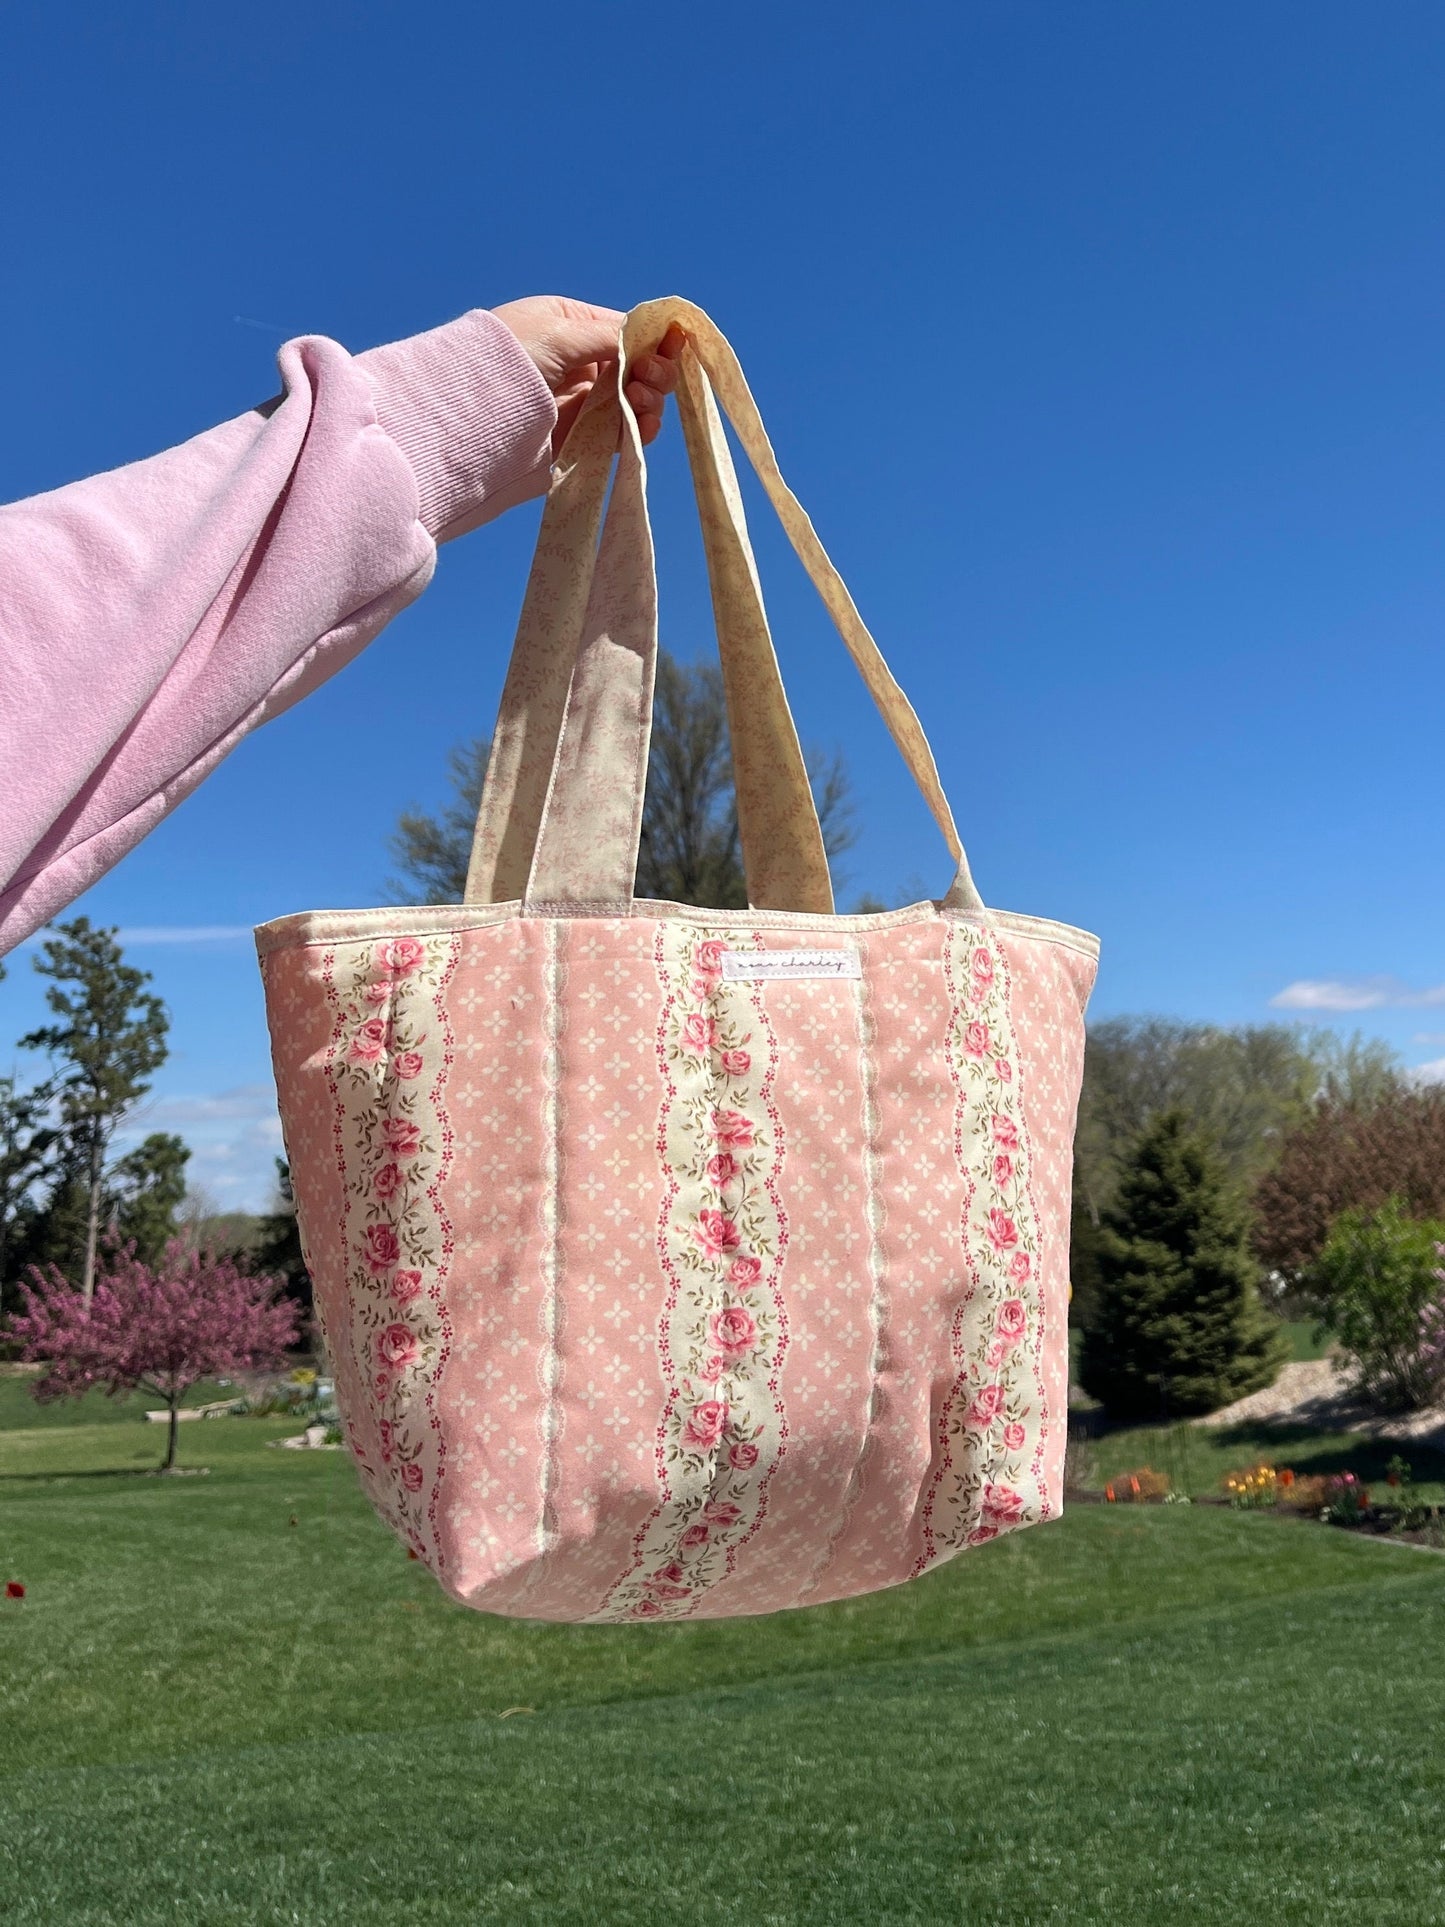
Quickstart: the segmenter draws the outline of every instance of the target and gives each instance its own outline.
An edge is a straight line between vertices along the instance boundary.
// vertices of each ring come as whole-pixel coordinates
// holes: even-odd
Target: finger
[[[559,347],[564,346],[579,360],[609,360],[615,355],[619,334],[626,317],[621,311],[557,297],[556,306],[558,320],[553,337]]]
[[[665,394],[641,381],[629,381],[626,386],[627,399],[637,415],[661,415],[665,406]]]
[[[580,387],[590,387],[597,380],[600,365],[595,361],[583,361],[573,364],[569,364],[558,378],[554,392],[570,391]]]
[[[659,353],[641,357],[632,367],[632,375],[637,381],[660,394],[672,393],[675,388],[678,377],[677,362],[673,359],[664,357]]]

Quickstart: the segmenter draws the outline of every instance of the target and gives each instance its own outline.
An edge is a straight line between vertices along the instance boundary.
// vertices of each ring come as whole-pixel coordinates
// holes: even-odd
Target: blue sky
[[[531,291],[617,304],[676,290],[708,307],[739,349],[788,473],[927,725],[983,892],[995,904],[1083,923],[1105,939],[1095,1014],[1150,1010],[1234,1023],[1288,1014],[1386,1036],[1413,1066],[1445,1061],[1441,634],[1445,607],[1445,12],[1427,4],[1162,7],[1150,0],[974,6],[751,4],[677,14],[259,1],[237,10],[141,4],[125,9],[7,7],[0,65],[0,341],[7,370],[0,499],[30,494],[178,441],[274,392],[274,348],[290,333],[327,332],[354,350]],[[123,929],[173,1010],[175,1048],[145,1126],[172,1125],[197,1145],[200,1178],[223,1203],[261,1202],[275,1145],[261,1000],[247,938],[230,933],[292,909],[382,902],[386,834],[403,805],[441,801],[447,746],[491,722],[536,522],[526,511],[445,551],[435,585],[351,670],[253,739],[80,906]],[[804,579],[767,529],[758,544],[782,661],[804,737],[846,754],[867,824],[842,893],[945,887],[943,850]],[[671,431],[653,463],[667,643],[684,656],[710,645],[701,565]],[[22,953],[0,991],[0,1039],[34,1022],[38,991]]]

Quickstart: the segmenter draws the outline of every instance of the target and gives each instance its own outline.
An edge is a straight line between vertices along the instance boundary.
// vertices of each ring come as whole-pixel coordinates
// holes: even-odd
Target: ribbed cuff
[[[510,329],[487,310],[473,310],[437,329],[357,355],[356,364],[365,371],[375,396],[378,423],[406,455],[418,482],[418,518],[438,542],[546,490],[557,410],[546,384]]]

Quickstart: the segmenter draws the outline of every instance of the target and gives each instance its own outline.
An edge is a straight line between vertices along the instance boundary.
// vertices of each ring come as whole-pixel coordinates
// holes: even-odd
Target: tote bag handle
[[[774,653],[731,458],[706,378],[689,350],[682,358],[678,402],[694,478],[712,591],[733,757],[740,836],[750,901],[754,906],[832,911],[826,856],[802,756]],[[613,383],[595,395],[569,436],[549,494],[502,699],[478,820],[467,893],[470,902],[505,901],[526,896],[591,590],[602,506],[622,424]],[[624,677],[641,678],[641,657],[615,664]],[[619,801],[631,795],[626,779],[614,786]],[[633,750],[622,745],[623,770],[631,769]],[[653,643],[645,621],[639,646]]]
[[[567,441],[548,501],[504,694],[481,806],[466,901],[522,900],[534,911],[625,905],[631,900],[645,787],[657,642],[656,585],[643,456],[635,419],[621,391],[632,363],[654,349],[674,322],[686,333],[678,395],[704,530],[733,743],[740,826],[751,902],[760,907],[825,912],[833,907],[821,837],[768,629],[736,481],[714,390],[940,827],[959,868],[945,902],[960,908],[981,908],[924,733],[800,506],[784,481],[731,346],[702,311],[675,296],[635,308],[623,326],[618,377],[598,384]],[[618,466],[604,522],[601,510],[615,451]]]

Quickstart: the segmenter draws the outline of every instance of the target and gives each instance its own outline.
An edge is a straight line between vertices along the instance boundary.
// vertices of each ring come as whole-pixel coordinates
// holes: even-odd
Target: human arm
[[[347,662],[430,581],[438,545],[546,488],[558,423],[574,411],[615,337],[621,316],[546,297],[494,313],[476,310],[436,330],[353,357],[327,337],[301,337],[280,350],[281,397],[157,456],[0,509],[0,953],[14,945],[103,874],[214,768],[247,731],[292,705]]]

